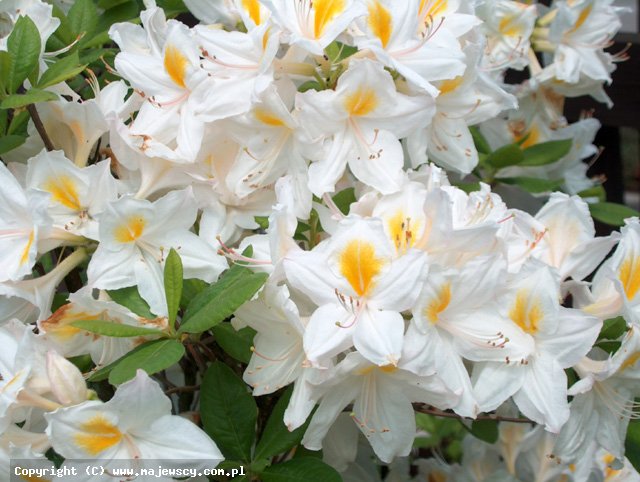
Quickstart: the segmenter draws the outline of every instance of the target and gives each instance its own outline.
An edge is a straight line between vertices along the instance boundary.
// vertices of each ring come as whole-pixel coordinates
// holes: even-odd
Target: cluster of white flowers
[[[65,458],[178,458],[223,459],[214,442],[191,422],[170,414],[169,400],[142,371],[104,404],[88,389],[79,370],[64,358],[88,354],[98,368],[113,362],[149,338],[111,338],[73,327],[76,320],[107,320],[133,326],[166,329],[168,312],[162,268],[171,247],[180,254],[186,277],[214,283],[233,261],[270,275],[260,294],[236,311],[233,327],[249,326],[258,332],[244,379],[257,397],[295,384],[283,421],[291,431],[303,425],[317,404],[302,442],[308,449],[321,450],[334,423],[357,426],[383,463],[410,454],[416,433],[414,407],[427,407],[471,418],[487,412],[526,417],[542,427],[503,423],[498,444],[469,446],[461,467],[430,463],[419,468],[433,480],[484,480],[491,473],[537,481],[640,480],[624,457],[624,436],[640,395],[640,221],[631,217],[621,232],[597,238],[587,204],[577,194],[595,185],[586,175],[586,159],[597,151],[591,143],[600,123],[591,118],[569,125],[562,115],[564,97],[586,95],[610,103],[602,87],[622,57],[603,52],[621,24],[611,0],[555,0],[550,7],[508,0],[210,0],[184,0],[203,23],[190,29],[147,0],[140,24],[118,23],[108,33],[119,48],[113,71],[123,78],[102,88],[92,81],[95,99],[83,100],[63,83],[52,87],[61,99],[36,106],[56,150],[46,151],[33,123],[26,144],[3,155],[8,167],[0,166],[0,459],[40,457],[51,447]],[[495,168],[491,178],[533,177],[561,181],[565,193],[553,193],[537,214],[509,208],[487,183],[470,193],[450,183],[484,168],[474,138],[479,131],[492,150],[515,142],[526,148],[552,140],[572,139],[571,150],[556,163]],[[34,17],[44,42],[59,24],[42,0],[12,0],[0,5],[10,24],[21,14]],[[622,315],[628,328],[613,356],[595,346],[604,320]],[[142,318],[110,299],[107,291],[135,286],[157,319]],[[86,283],[52,314],[55,291],[69,272],[86,265]],[[40,277],[33,267],[54,249],[72,253]],[[530,70],[530,78],[519,86],[503,84],[506,69]],[[355,201],[341,206],[334,193],[351,191]],[[568,368],[580,378],[568,387]],[[251,244],[253,255],[238,254]],[[269,218],[265,233],[259,218]]]

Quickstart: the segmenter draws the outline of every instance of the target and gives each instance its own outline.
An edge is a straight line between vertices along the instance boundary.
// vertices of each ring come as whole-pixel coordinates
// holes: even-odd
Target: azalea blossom
[[[99,458],[105,461],[123,459],[130,460],[135,469],[136,460],[154,459],[162,460],[167,466],[185,464],[185,459],[194,459],[196,465],[216,466],[223,458],[215,443],[194,424],[182,417],[171,415],[171,404],[156,382],[150,379],[143,370],[138,370],[135,378],[121,385],[110,402],[90,401],[67,408],[61,408],[45,415],[48,422],[47,433],[55,450],[66,458],[79,459]],[[167,435],[173,440],[169,447],[166,443]]]
[[[343,221],[339,232],[310,252],[292,252],[284,259],[284,268],[288,280],[313,300],[318,306],[311,316],[304,334],[304,350],[309,361],[316,366],[322,366],[324,360],[353,346],[369,361],[380,366],[397,365],[401,354],[404,331],[404,321],[400,312],[410,309],[418,298],[419,289],[426,275],[426,256],[421,251],[413,250],[394,261],[392,246],[382,229],[381,221],[375,219],[365,220],[354,216]]]

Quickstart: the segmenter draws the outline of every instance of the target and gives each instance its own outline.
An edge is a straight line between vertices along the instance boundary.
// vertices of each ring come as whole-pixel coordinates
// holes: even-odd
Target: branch
[[[34,123],[34,125],[40,136],[48,152],[49,151],[53,151],[55,148],[45,129],[45,128],[34,104],[27,105],[27,109]]]
[[[170,395],[174,393],[188,392],[192,392],[196,391],[200,389],[200,385],[193,385],[189,386],[175,387],[169,389],[165,391],[165,395]]]
[[[495,415],[479,415],[474,419],[461,416],[452,412],[443,411],[430,406],[418,403],[413,405],[415,411],[422,413],[439,417],[466,420],[488,420],[500,422],[523,423],[529,423],[531,424],[536,423],[531,420],[526,418],[510,417]]]

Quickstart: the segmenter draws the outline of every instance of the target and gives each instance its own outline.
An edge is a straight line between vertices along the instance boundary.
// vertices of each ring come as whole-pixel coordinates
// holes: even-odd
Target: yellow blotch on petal
[[[339,263],[340,271],[350,284],[356,293],[360,296],[365,296],[373,285],[373,278],[378,275],[382,268],[384,261],[380,258],[376,257],[375,247],[372,243],[365,241],[356,239],[349,242],[339,257]]]
[[[398,253],[402,253],[415,244],[415,233],[419,227],[419,223],[412,223],[410,218],[405,216],[402,210],[400,210],[388,220],[387,225],[388,231]]]
[[[443,81],[439,86],[440,94],[441,95],[447,94],[457,89],[462,83],[464,79],[461,75],[452,79]]]
[[[314,0],[313,5],[315,11],[314,24],[314,32],[315,38],[320,38],[323,34],[327,26],[332,20],[343,12],[345,8],[345,0]]]
[[[640,257],[631,255],[625,259],[620,268],[619,273],[619,278],[624,288],[627,299],[632,300],[638,292],[640,288]]]
[[[47,335],[55,338],[62,342],[67,342],[75,336],[82,332],[89,333],[72,325],[75,321],[88,320],[101,320],[101,314],[92,314],[82,311],[75,311],[73,303],[69,303],[62,306],[57,310],[48,318],[40,322],[41,328]]]
[[[425,310],[425,317],[433,324],[437,323],[439,319],[439,314],[443,312],[448,306],[451,300],[451,288],[450,283],[445,283],[439,288],[436,298],[432,299]]]
[[[517,16],[513,15],[507,15],[500,21],[499,26],[499,30],[502,35],[509,36],[520,36],[523,32],[522,25],[517,23]]]
[[[122,434],[118,428],[101,415],[97,415],[80,425],[80,432],[74,435],[74,442],[86,452],[91,455],[97,455],[120,442],[122,438]]]
[[[590,4],[580,11],[578,18],[576,22],[572,28],[564,34],[570,34],[578,30],[585,22],[591,13],[594,5]]]
[[[625,370],[634,366],[640,359],[640,351],[631,354],[621,365],[618,371],[621,372]]]
[[[245,10],[256,25],[261,25],[261,18],[260,3],[256,0],[242,0],[242,5]]]
[[[281,119],[275,114],[263,108],[258,107],[254,110],[254,114],[257,120],[261,122],[270,126],[284,126],[285,124],[282,119]]]
[[[397,366],[391,365],[393,364],[389,364],[387,365],[386,365],[378,367],[380,371],[381,371],[388,374],[394,373],[398,370]]]
[[[132,216],[123,224],[122,224],[115,229],[115,238],[118,242],[125,243],[133,242],[143,234],[146,223],[146,221],[143,217],[137,216]]]
[[[44,183],[43,187],[47,192],[51,193],[52,200],[66,207],[75,211],[80,211],[82,209],[76,185],[73,179],[67,176],[56,176],[50,178]]]
[[[375,91],[371,88],[360,88],[348,95],[344,101],[344,105],[347,112],[352,116],[363,116],[368,114],[376,108],[378,104],[378,98]]]
[[[28,241],[21,255],[20,261],[20,265],[24,265],[28,261],[29,257],[29,253],[34,240],[34,230],[31,230]]]
[[[173,45],[167,45],[165,49],[164,64],[165,69],[174,83],[183,88],[186,88],[185,79],[186,71],[188,64],[188,58],[183,54]]]
[[[536,125],[532,125],[528,131],[520,135],[516,135],[515,137],[518,142],[524,139],[521,145],[522,148],[525,149],[534,145],[538,143],[540,139],[540,130]]]
[[[419,15],[421,19],[434,18],[444,13],[448,6],[448,0],[421,0],[420,5],[419,11]]]
[[[515,302],[509,313],[510,319],[520,327],[524,332],[531,334],[537,333],[539,329],[539,322],[543,319],[544,314],[538,300],[534,300],[531,304],[527,290],[519,290],[517,293]]]
[[[358,370],[356,372],[357,375],[364,376],[369,374],[374,370],[375,366],[372,365]]]
[[[357,375],[364,376],[371,374],[376,368],[384,373],[390,374],[395,372],[399,369],[397,367],[391,364],[381,366],[375,366],[373,365],[365,367],[355,372]]]
[[[605,481],[609,480],[616,475],[620,473],[621,469],[618,470],[614,469],[610,466],[615,460],[615,456],[611,455],[612,454],[608,454],[603,457],[603,461],[606,465],[604,471]]]
[[[383,6],[378,0],[373,0],[373,2],[369,3],[368,10],[369,11],[368,22],[369,27],[374,35],[380,39],[383,47],[386,47],[390,38],[392,31],[392,17],[388,9]]]

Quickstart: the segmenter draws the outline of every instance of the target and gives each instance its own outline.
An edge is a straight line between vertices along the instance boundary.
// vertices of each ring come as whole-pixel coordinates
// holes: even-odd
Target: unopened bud
[[[72,363],[54,351],[47,352],[47,373],[50,383],[51,391],[61,404],[66,405],[73,405],[81,403],[87,400],[88,391],[82,374],[78,368]]]

